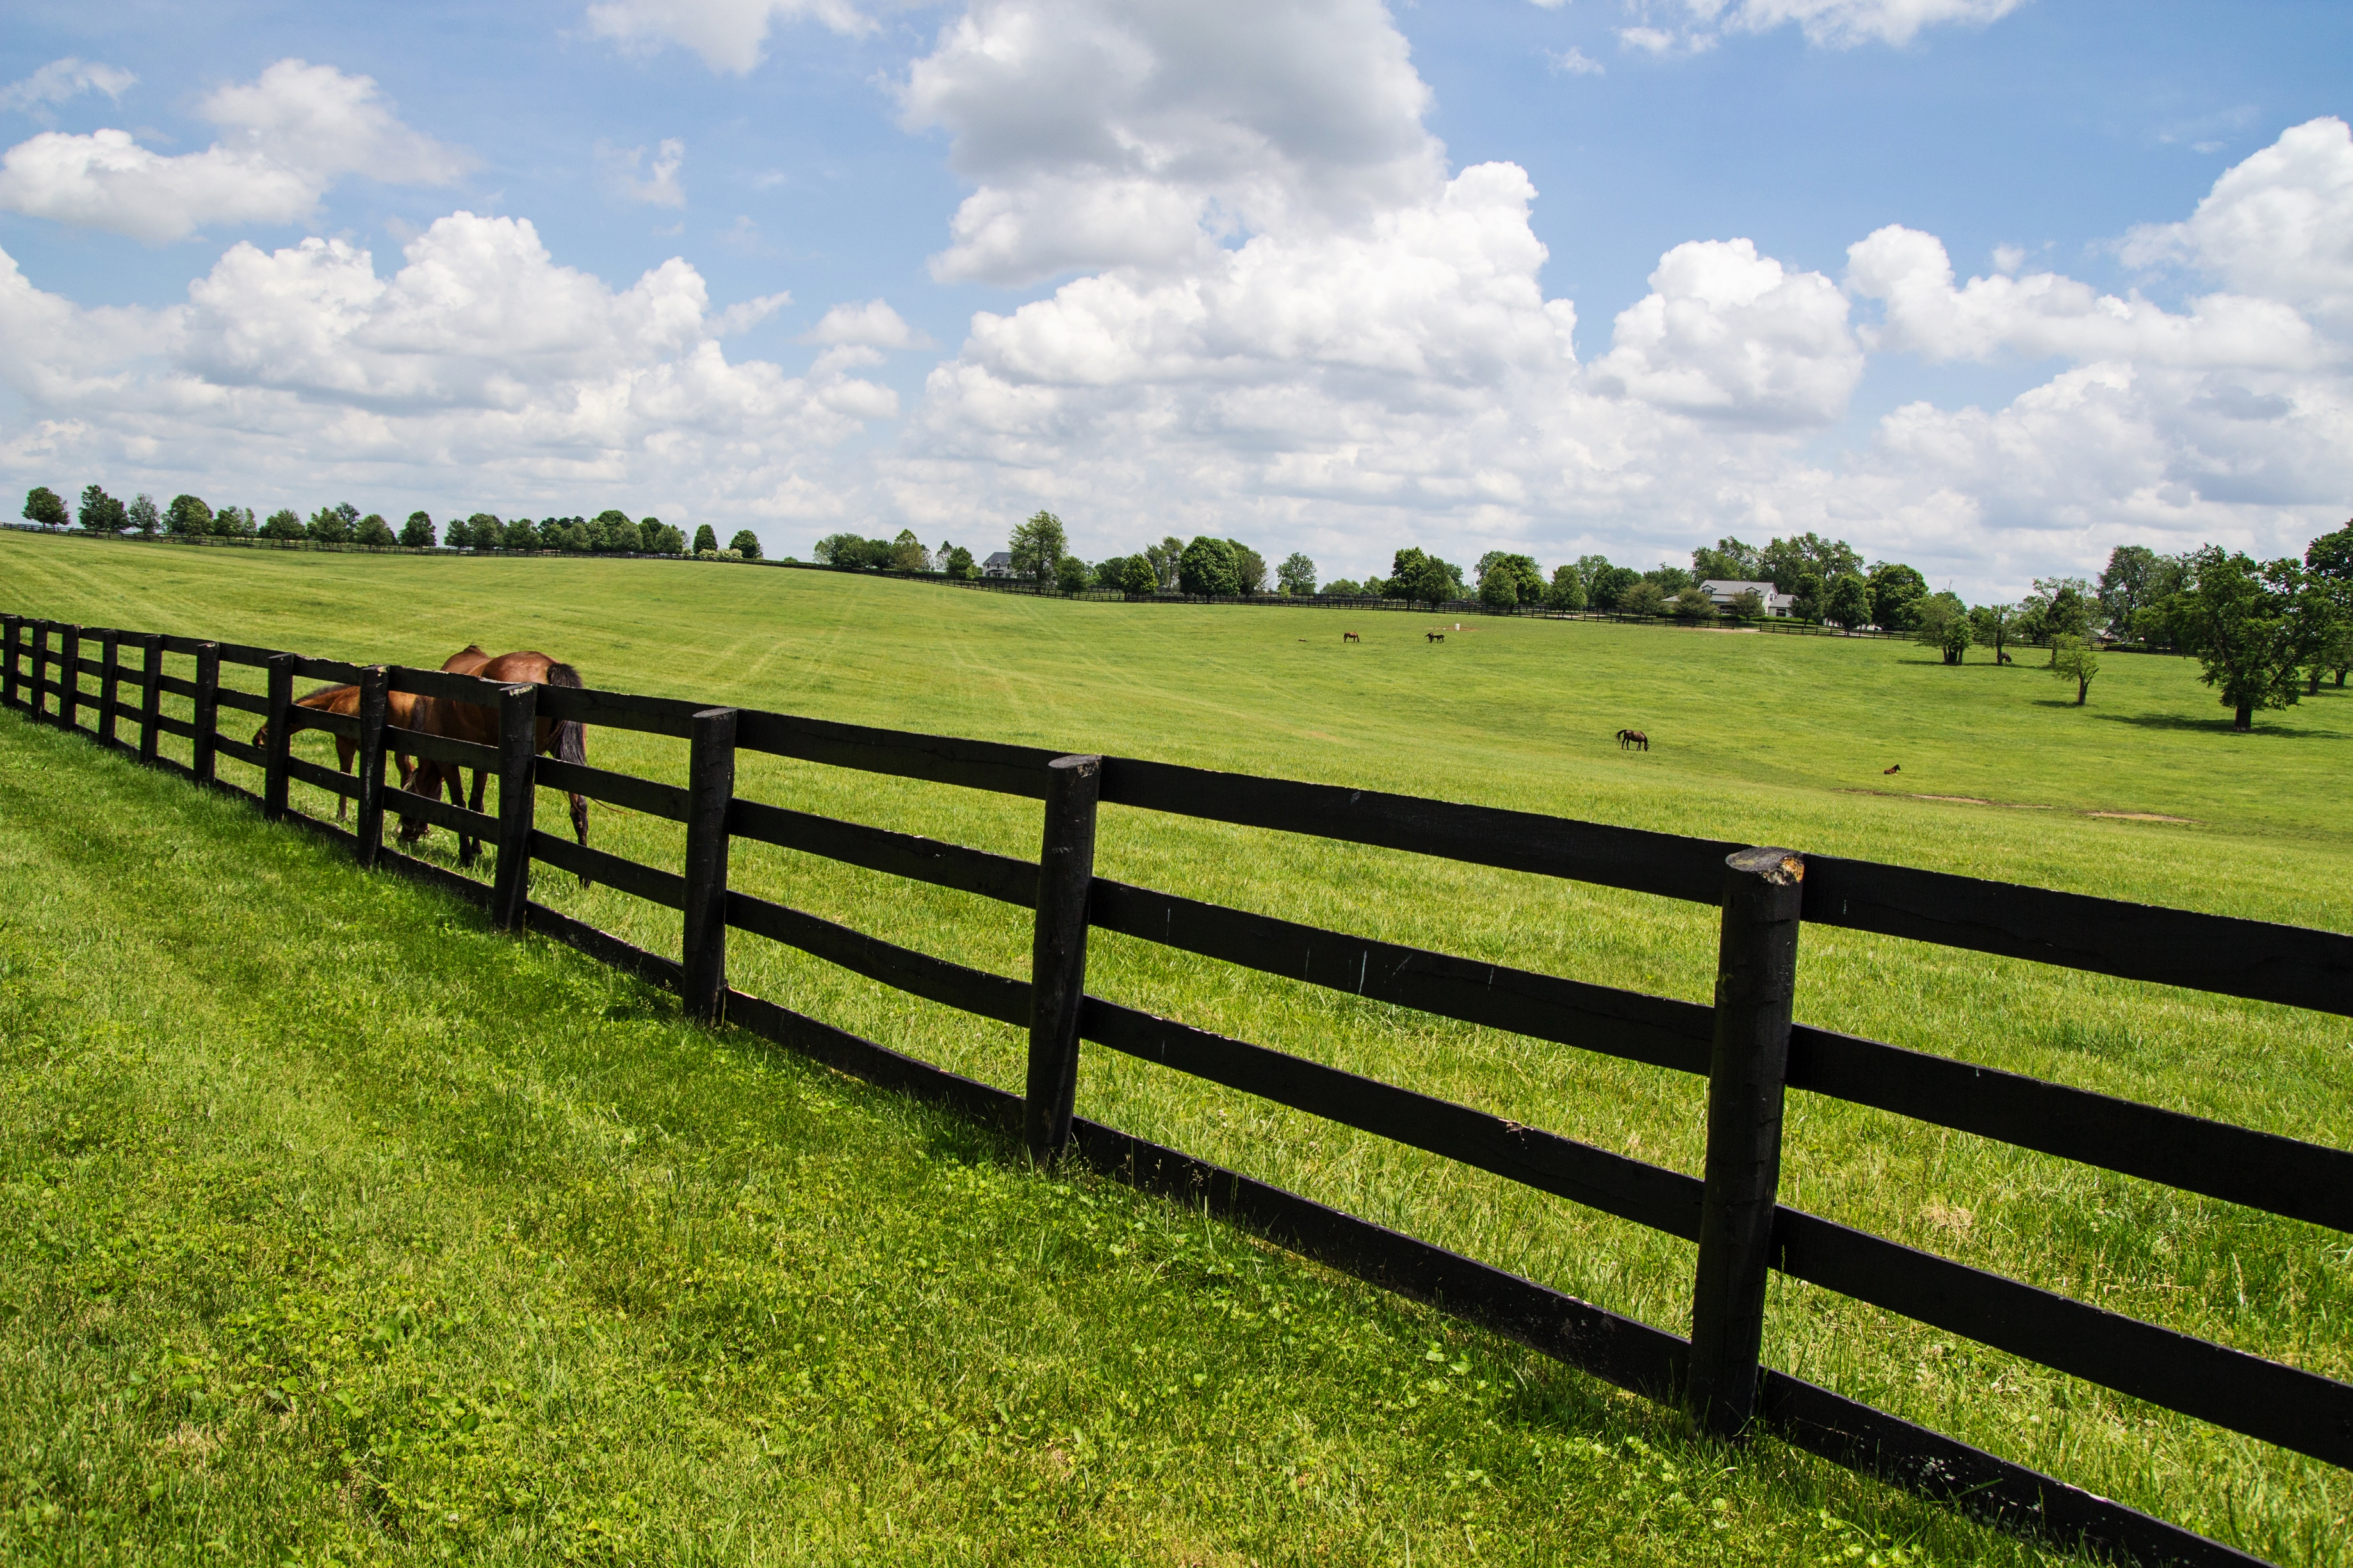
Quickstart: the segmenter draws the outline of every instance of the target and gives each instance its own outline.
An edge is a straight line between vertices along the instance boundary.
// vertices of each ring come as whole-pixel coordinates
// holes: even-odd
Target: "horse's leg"
[[[339,770],[347,776],[354,775],[354,761],[357,746],[355,742],[338,735],[337,745]],[[337,818],[339,822],[346,819],[351,797],[338,795]]]
[[[469,809],[478,814],[482,812],[487,773],[487,770],[478,767],[473,770],[473,781]],[[469,837],[462,840],[461,854],[461,866],[471,866],[479,857],[481,840]]]

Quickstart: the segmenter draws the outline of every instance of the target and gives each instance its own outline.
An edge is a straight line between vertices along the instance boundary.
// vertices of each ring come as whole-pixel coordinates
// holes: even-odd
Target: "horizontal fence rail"
[[[1788,1087],[2353,1233],[2353,1153],[1806,1026],[1788,1016],[1800,927],[1818,923],[2342,1016],[2353,1015],[2353,937],[1925,871],[1324,784],[900,731],[596,689],[505,686],[437,671],[354,665],[251,647],[5,616],[0,701],[220,789],[218,757],[263,770],[265,810],[352,844],[363,861],[437,884],[676,993],[701,1016],[728,1021],[858,1077],[946,1103],[1028,1138],[1041,1160],[1071,1152],[1109,1174],[1255,1226],[1305,1256],[1434,1305],[1647,1397],[1683,1403],[1704,1428],[1736,1436],[1753,1423],[1803,1448],[2006,1525],[2138,1562],[2253,1563],[2235,1550],[1757,1363],[1764,1276],[1773,1270],[2279,1447],[2353,1469],[2353,1387],[1839,1225],[1778,1201],[1779,1103]],[[1723,907],[1725,949],[1714,1007],[1368,939],[1126,884],[1092,872],[1097,802],[1409,852]],[[1699,1245],[1691,1340],[1672,1334],[1074,1113],[1080,1040],[1411,1147]],[[1705,1173],[1697,1178],[1464,1106],[1084,994],[1085,931],[1092,928],[1377,1001],[1701,1078],[1711,1098]],[[752,840],[1038,911],[1037,984],[913,950],[726,886],[729,839]],[[728,931],[774,941],[908,994],[1030,1031],[1030,1090],[1018,1096],[947,1072],[726,985]],[[1046,809],[1045,864],[735,796],[733,756],[742,750],[1039,800]],[[534,860],[681,913],[684,962],[662,959],[527,899]],[[685,868],[651,868],[532,826],[535,788],[548,787],[687,826]],[[531,752],[533,715],[688,741],[691,779],[684,788]],[[490,887],[382,846],[384,812],[496,847],[499,874]],[[387,752],[501,781],[495,815],[384,786]],[[495,747],[389,723],[387,691],[486,706],[501,717]],[[353,832],[284,808],[287,777],[360,803]],[[326,730],[362,758],[351,774],[287,754],[297,730]],[[291,678],[359,687],[359,717],[292,706]],[[269,672],[269,698],[221,687],[222,663]],[[1747,887],[1765,889],[1785,925],[1743,923]],[[268,721],[253,741],[217,731],[222,709]],[[191,763],[159,755],[159,734],[191,742]],[[164,695],[193,704],[195,723],[161,711]],[[164,671],[166,657],[193,661],[194,679]]]

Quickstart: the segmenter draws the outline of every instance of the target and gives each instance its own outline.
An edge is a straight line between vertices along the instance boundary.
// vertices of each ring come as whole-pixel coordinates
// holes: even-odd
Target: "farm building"
[[[1016,575],[1011,556],[1008,552],[999,551],[991,554],[984,562],[981,569],[983,576],[994,578],[1009,578]]]
[[[1795,596],[1778,592],[1771,582],[1720,580],[1704,580],[1698,585],[1709,595],[1719,610],[1728,609],[1735,597],[1744,592],[1755,592],[1765,605],[1764,612],[1767,616],[1787,617],[1794,613]]]

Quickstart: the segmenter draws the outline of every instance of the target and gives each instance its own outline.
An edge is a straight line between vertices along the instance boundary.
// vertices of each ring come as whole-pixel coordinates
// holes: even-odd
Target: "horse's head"
[[[266,750],[269,744],[269,727],[266,722],[255,731],[251,742],[252,746],[258,750]]]

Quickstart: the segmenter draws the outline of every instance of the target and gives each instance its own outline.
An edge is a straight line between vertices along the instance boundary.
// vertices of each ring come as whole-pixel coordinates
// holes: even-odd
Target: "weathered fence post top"
[[[1031,1021],[1024,1113],[1024,1139],[1033,1161],[1042,1165],[1056,1162],[1070,1139],[1074,1109],[1081,1017],[1084,998],[1088,914],[1103,759],[1097,754],[1058,757],[1049,763],[1033,943]]]
[[[502,931],[518,931],[524,928],[528,904],[530,837],[534,825],[537,686],[517,683],[499,689],[498,824],[491,907],[492,923]]]
[[[1754,847],[1731,854],[1725,861],[1711,1057],[1701,1224],[1684,1402],[1687,1415],[1701,1431],[1724,1439],[1739,1436],[1754,1412],[1780,1157],[1783,1098],[1792,1016],[1805,864],[1801,855],[1778,847]]]

